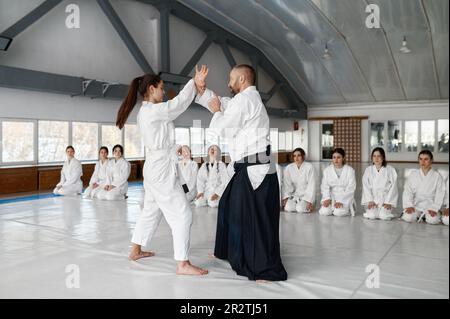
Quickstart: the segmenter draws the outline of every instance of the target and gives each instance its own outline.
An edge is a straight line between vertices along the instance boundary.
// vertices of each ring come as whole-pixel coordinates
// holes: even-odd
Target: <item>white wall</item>
[[[369,122],[393,120],[426,120],[449,119],[448,101],[417,101],[419,102],[366,104],[315,106],[309,108],[308,113],[309,118],[325,117],[368,116],[370,119],[362,121],[362,161],[369,161]],[[310,157],[314,160],[320,160],[320,121],[309,121],[309,139],[311,147],[311,152]],[[390,160],[403,161],[415,161],[418,155],[414,153],[405,153],[397,154],[389,153]],[[449,154],[441,154],[435,153],[435,160],[449,162]]]

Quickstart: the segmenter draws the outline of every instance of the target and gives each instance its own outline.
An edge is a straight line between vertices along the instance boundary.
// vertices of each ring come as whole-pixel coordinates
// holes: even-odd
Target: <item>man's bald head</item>
[[[233,70],[239,72],[239,75],[244,75],[248,84],[253,85],[251,86],[255,85],[256,75],[255,69],[251,66],[246,64],[242,64],[234,67]]]
[[[256,73],[253,67],[245,64],[235,66],[230,73],[230,80],[228,85],[230,90],[233,94],[237,94],[241,92],[250,86],[255,86]]]

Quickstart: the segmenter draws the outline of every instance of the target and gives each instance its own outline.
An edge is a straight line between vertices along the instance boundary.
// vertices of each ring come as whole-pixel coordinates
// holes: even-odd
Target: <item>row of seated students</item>
[[[429,224],[449,224],[449,177],[445,181],[439,172],[433,169],[433,154],[425,149],[418,154],[419,168],[411,171],[404,184],[401,219],[408,222],[425,220]],[[182,146],[177,171],[189,202],[198,207],[205,206],[216,208],[227,185],[234,174],[233,162],[227,165],[223,162],[220,148],[216,145],[211,145],[208,149],[207,157],[199,170],[197,162],[193,161],[189,146]],[[362,178],[361,204],[364,208],[363,217],[370,219],[390,220],[394,218],[393,210],[398,204],[397,172],[392,166],[387,164],[385,149],[377,147],[373,150],[371,156],[372,164],[366,168]],[[319,214],[327,216],[354,216],[356,212],[355,192],[357,184],[354,169],[345,162],[345,151],[341,148],[335,148],[332,155],[332,163],[324,169],[320,189],[322,197],[320,203]],[[276,164],[280,188],[280,205],[286,212],[310,213],[315,211],[316,185],[316,173],[313,165],[305,160],[306,155],[304,149],[298,148],[292,152],[294,162],[283,168]],[[114,158],[108,160],[108,148],[100,147],[98,161],[88,187],[82,195],[86,198],[96,198],[106,200],[118,200],[126,198],[131,165],[123,157],[123,147],[117,144],[113,149]],[[62,168],[60,181],[54,190],[55,195],[72,195],[81,194],[83,185],[81,179],[82,174],[81,163],[74,157],[75,151],[71,145],[66,148],[67,159]]]
[[[428,149],[420,152],[418,156],[419,168],[411,171],[404,184],[401,219],[407,222],[411,222],[424,220],[430,224],[449,224],[449,178],[445,180],[438,171],[433,169],[433,155]],[[181,175],[184,179],[189,190],[187,194],[188,200],[193,202],[197,206],[217,207],[221,196],[234,172],[233,163],[226,165],[221,160],[221,153],[218,146],[213,145],[208,148],[208,157],[199,170],[196,162],[192,160],[189,146],[183,146],[183,157],[179,164]],[[384,148],[377,147],[371,153],[372,164],[365,169],[362,179],[362,185],[361,204],[364,208],[363,216],[368,219],[390,220],[394,218],[393,209],[398,206],[399,196],[396,169],[387,163]],[[355,194],[357,183],[354,169],[345,162],[345,151],[341,148],[335,148],[332,155],[332,163],[324,169],[320,186],[321,197],[319,214],[326,216],[354,216],[356,212]],[[277,171],[279,179],[281,206],[286,212],[310,213],[314,211],[317,186],[315,169],[311,163],[305,161],[306,155],[304,149],[298,148],[292,152],[294,162],[283,168],[277,164]]]
[[[88,186],[84,192],[82,197],[89,198],[97,198],[103,200],[116,200],[125,199],[128,189],[128,180],[131,168],[130,163],[123,158],[123,148],[120,144],[113,147],[114,158],[108,160],[108,148],[103,146],[99,149],[99,160],[96,164]],[[82,174],[82,165],[75,157],[75,149],[71,146],[66,147],[66,154],[67,158],[63,165],[60,181],[52,192],[57,195],[74,196],[81,194],[83,190],[83,184],[81,178]]]

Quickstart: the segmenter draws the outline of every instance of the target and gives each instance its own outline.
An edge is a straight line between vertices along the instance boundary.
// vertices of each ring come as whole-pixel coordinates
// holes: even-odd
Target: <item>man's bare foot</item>
[[[179,262],[177,266],[176,274],[179,275],[192,275],[196,276],[200,275],[204,275],[208,274],[208,270],[192,265],[189,261],[185,261],[183,262]]]
[[[153,252],[146,252],[142,251],[140,246],[138,245],[133,245],[132,249],[129,255],[129,260],[135,261],[142,258],[151,257],[155,255],[155,253]]]
[[[264,280],[260,280],[262,279],[254,281],[258,284],[266,284],[270,283],[270,281]]]

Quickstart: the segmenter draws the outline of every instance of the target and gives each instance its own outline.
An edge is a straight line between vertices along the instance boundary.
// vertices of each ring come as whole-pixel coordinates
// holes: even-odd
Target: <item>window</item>
[[[66,148],[69,144],[69,122],[53,121],[38,121],[38,161],[41,163],[56,162],[60,162],[65,161],[66,157],[65,152]]]
[[[98,124],[96,123],[72,122],[72,144],[75,150],[75,157],[79,160],[96,160],[98,157]]]
[[[405,121],[405,143],[406,151],[409,152],[417,152],[418,142],[418,122],[416,121]]]
[[[190,133],[189,128],[175,128],[175,143],[178,145],[185,145],[190,146]]]
[[[276,129],[270,129],[270,135],[271,151],[275,153],[277,153],[279,149],[278,146],[278,130]]]
[[[2,162],[6,163],[27,162],[33,162],[35,158],[34,153],[34,139],[35,135],[34,130],[35,126],[33,122],[21,121],[2,121],[2,143],[3,147],[2,156]]]
[[[301,147],[302,147],[301,135],[301,131],[299,130],[295,131],[293,131],[293,149],[295,149]]]
[[[322,159],[325,160],[332,159],[332,154],[334,146],[334,134],[333,130],[334,128],[332,123],[326,123],[322,124],[322,138],[321,142],[322,152]]]
[[[388,121],[388,141],[387,145],[388,149],[388,152],[400,152],[402,149],[402,142],[401,125],[401,121]]]
[[[372,150],[376,147],[383,147],[384,145],[384,123],[371,123],[370,140],[370,144]]]
[[[449,151],[449,120],[447,119],[441,119],[443,120],[438,120],[438,152],[443,153],[448,153]]]
[[[125,124],[125,134],[124,153],[124,157],[129,158],[140,158],[144,157],[144,148],[141,137],[140,133],[136,124]]]
[[[278,146],[280,151],[285,151],[286,149],[286,137],[285,132],[279,132],[278,135]]]
[[[293,132],[291,131],[287,132],[285,132],[286,146],[286,150],[288,151],[292,151],[293,149],[292,144],[293,146]]]
[[[109,156],[112,157],[113,155],[112,148],[116,145],[118,144],[123,145],[122,138],[122,130],[120,130],[117,126],[113,125],[102,125],[101,128],[101,146],[105,146],[108,147],[109,152]]]
[[[435,121],[433,120],[431,121],[421,121],[421,149],[424,150],[428,150],[432,152],[434,151],[435,137]]]
[[[204,144],[205,138],[205,131],[203,128],[193,127],[194,128],[190,128],[191,146],[192,156],[195,157],[204,156],[206,152],[205,151],[205,142]]]

